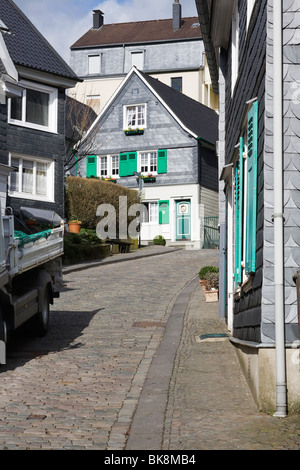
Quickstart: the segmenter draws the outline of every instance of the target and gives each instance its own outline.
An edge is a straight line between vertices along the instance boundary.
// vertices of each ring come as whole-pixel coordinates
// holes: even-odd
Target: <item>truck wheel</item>
[[[5,320],[3,320],[3,317],[1,311],[0,312],[0,341],[3,341],[6,345],[7,343],[7,326]]]
[[[48,296],[47,289],[45,288],[42,299],[41,307],[41,311],[37,313],[33,319],[34,321],[34,330],[36,335],[39,336],[44,336],[47,334],[49,326],[50,309]]]

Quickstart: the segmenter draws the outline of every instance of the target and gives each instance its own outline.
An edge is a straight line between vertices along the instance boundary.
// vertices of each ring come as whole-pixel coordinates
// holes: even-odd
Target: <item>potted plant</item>
[[[205,294],[206,302],[211,302],[218,301],[219,276],[219,268],[214,266],[205,266],[200,270],[198,274],[199,276],[199,280]]]
[[[81,221],[78,221],[80,220],[73,218],[75,219],[71,219],[68,223],[69,232],[72,233],[79,233],[81,228]]]
[[[153,241],[154,245],[160,245],[164,246],[166,245],[166,241],[164,237],[162,235],[158,235],[154,237]]]

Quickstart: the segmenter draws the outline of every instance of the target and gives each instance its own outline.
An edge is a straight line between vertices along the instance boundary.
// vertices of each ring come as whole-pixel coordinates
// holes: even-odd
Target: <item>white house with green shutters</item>
[[[85,144],[89,151],[89,156],[82,161],[80,169],[81,176],[110,179],[118,184],[138,190],[139,186],[138,174],[142,179],[141,199],[145,207],[140,235],[142,243],[146,244],[152,241],[155,236],[162,235],[168,243],[187,242],[198,248],[203,246],[203,217],[218,217],[218,168],[215,147],[218,129],[218,116],[216,112],[140,71],[133,67],[87,133]]]

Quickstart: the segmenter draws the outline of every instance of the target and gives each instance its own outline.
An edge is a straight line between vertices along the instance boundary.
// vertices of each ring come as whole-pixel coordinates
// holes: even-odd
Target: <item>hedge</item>
[[[137,190],[125,188],[124,186],[94,178],[89,178],[73,177],[71,176],[66,178],[65,187],[65,215],[67,220],[76,219],[80,220],[83,227],[90,229],[95,229],[101,218],[96,216],[96,212],[99,205],[104,204],[110,204],[115,207],[117,228],[118,230],[119,208],[119,196],[127,196],[127,212],[130,206],[139,202]],[[136,217],[128,218],[128,223]]]

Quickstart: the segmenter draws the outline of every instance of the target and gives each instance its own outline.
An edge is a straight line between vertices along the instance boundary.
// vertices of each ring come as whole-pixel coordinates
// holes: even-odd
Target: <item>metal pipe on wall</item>
[[[276,364],[276,411],[273,416],[282,417],[287,416],[287,395],[286,372],[285,339],[285,319],[284,296],[284,226],[283,203],[283,84],[282,80],[283,76],[283,44],[282,35],[283,19],[282,0],[275,0],[273,3],[273,33],[274,101],[274,206],[274,274],[275,296],[275,322]]]

